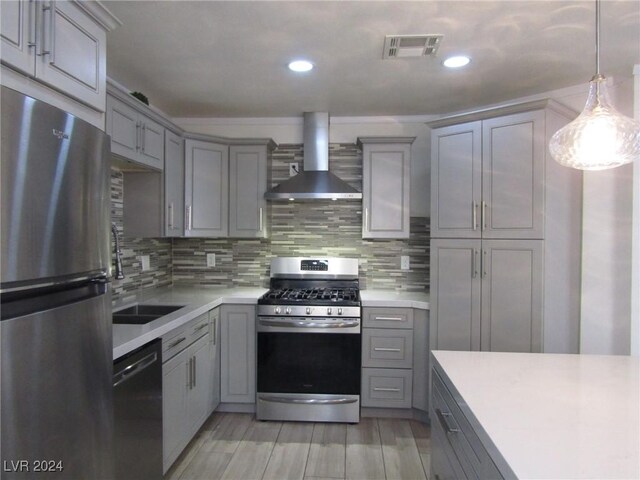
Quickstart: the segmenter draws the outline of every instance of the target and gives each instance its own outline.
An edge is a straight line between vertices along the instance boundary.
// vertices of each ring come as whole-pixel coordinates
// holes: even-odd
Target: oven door
[[[359,422],[360,371],[361,367],[361,340],[359,319],[318,319],[259,317],[258,325],[257,372],[258,401],[256,414],[258,419],[279,420]]]

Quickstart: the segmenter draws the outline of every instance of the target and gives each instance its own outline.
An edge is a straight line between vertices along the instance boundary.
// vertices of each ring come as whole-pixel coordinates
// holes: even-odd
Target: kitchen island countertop
[[[519,478],[577,479],[582,478],[623,479],[640,478],[640,358],[625,356],[434,351],[435,368],[444,373],[444,380],[498,468],[503,471],[509,469]]]

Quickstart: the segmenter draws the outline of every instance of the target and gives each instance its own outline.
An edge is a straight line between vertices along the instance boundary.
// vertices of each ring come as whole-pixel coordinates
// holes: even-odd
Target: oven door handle
[[[359,326],[359,320],[348,321],[344,321],[337,323],[326,323],[315,321],[283,320],[285,319],[278,320],[264,319],[262,318],[258,320],[260,324],[266,326],[302,328],[351,328]]]
[[[358,398],[340,398],[324,399],[296,398],[273,396],[266,396],[262,395],[258,398],[263,401],[279,403],[294,404],[302,404],[325,405],[348,404],[357,402]]]

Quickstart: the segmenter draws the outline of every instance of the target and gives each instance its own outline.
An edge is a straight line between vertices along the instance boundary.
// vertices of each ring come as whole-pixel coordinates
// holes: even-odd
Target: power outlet
[[[139,257],[141,264],[141,270],[144,271],[148,271],[150,268],[150,259],[149,255],[141,255]]]
[[[296,175],[300,172],[299,167],[299,163],[297,162],[291,162],[293,163],[289,163],[289,176],[291,177]]]
[[[401,260],[400,265],[401,270],[410,270],[410,257],[408,256],[401,256]]]
[[[216,265],[216,258],[215,253],[208,253],[206,256],[207,263],[207,267],[215,267]]]

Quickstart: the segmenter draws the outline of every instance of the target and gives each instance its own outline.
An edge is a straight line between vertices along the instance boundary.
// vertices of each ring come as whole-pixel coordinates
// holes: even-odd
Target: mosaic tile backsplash
[[[114,283],[114,301],[130,291],[169,284],[238,287],[268,287],[270,260],[277,256],[335,256],[354,257],[360,260],[360,279],[362,288],[413,291],[424,291],[429,289],[429,218],[411,217],[411,234],[409,239],[397,240],[365,240],[361,238],[362,204],[356,201],[271,202],[268,208],[270,239],[218,239],[208,238],[148,239],[132,238],[122,234],[123,173],[114,169],[111,177],[112,218],[121,234],[125,279]],[[354,144],[330,144],[330,171],[362,191],[362,151]],[[302,167],[304,147],[300,144],[282,144],[273,152],[271,174],[273,186],[288,178],[289,163],[296,162]],[[140,255],[150,255],[151,270],[141,272]],[[410,255],[410,271],[400,270],[400,255]],[[206,267],[207,253],[216,253],[216,267]]]

